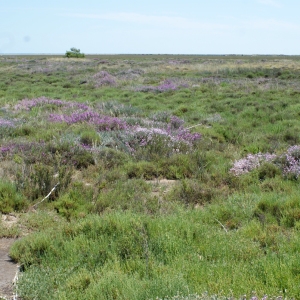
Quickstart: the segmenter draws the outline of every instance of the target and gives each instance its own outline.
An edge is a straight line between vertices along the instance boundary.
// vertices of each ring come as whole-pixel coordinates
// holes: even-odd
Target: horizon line
[[[300,54],[260,54],[256,53],[250,54],[237,53],[209,54],[199,54],[179,53],[129,53],[83,53],[81,54],[88,55],[175,55],[173,56],[180,55],[203,56],[300,56]],[[64,53],[0,53],[0,56],[13,55],[55,55],[60,56],[60,55],[64,56],[66,54]]]

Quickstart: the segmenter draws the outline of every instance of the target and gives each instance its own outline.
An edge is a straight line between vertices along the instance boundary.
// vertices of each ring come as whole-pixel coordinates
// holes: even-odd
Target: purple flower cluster
[[[41,143],[35,142],[27,142],[29,143],[23,142],[25,143],[9,143],[0,147],[0,157],[5,157],[10,156],[16,154],[23,155],[24,157],[28,157],[28,155],[35,156],[36,156],[37,152],[43,152],[45,145],[42,141]]]
[[[153,85],[147,86],[142,86],[135,88],[135,91],[140,92],[156,92],[161,93],[169,91],[173,91],[177,90],[181,87],[188,87],[188,85],[186,84],[178,84],[173,81],[169,79],[168,79],[164,81],[164,82],[157,86],[151,86]]]
[[[107,116],[103,116],[96,112],[89,110],[85,111],[75,111],[69,115],[63,114],[50,114],[48,119],[52,122],[56,122],[60,123],[64,122],[68,124],[82,123],[85,122],[96,126],[97,130],[101,131],[122,130],[126,129],[128,127],[125,121],[120,119],[116,117]]]
[[[14,127],[14,125],[15,125],[13,121],[1,118],[0,119],[0,127]]]
[[[183,120],[176,116],[170,116],[170,120],[168,124],[168,127],[167,127],[169,131],[176,130],[182,128],[183,124],[184,124],[184,120]]]
[[[166,148],[170,148],[174,152],[182,152],[181,149],[184,149],[184,151],[191,150],[194,143],[201,138],[201,134],[197,133],[191,133],[187,128],[186,130],[183,126],[184,121],[175,116],[171,116],[170,121],[165,128],[150,127],[150,128],[145,127],[137,126],[132,127],[128,133],[131,138],[128,143],[131,149],[135,149],[138,147],[144,147],[158,143],[163,142]]]
[[[202,135],[199,133],[192,133],[187,129],[181,128],[177,133],[177,139],[190,143],[193,143],[198,140],[201,139]]]
[[[93,80],[96,88],[104,86],[115,86],[117,83],[115,77],[114,77],[106,71],[99,71],[101,72],[97,73],[93,76]]]
[[[14,147],[11,145],[4,145],[6,146],[1,146],[0,149],[0,155],[3,157],[7,156],[7,155],[13,151]]]
[[[286,152],[280,155],[266,153],[266,154],[259,153],[257,154],[248,154],[246,158],[243,158],[239,160],[235,161],[233,166],[230,170],[230,172],[237,176],[247,173],[259,167],[262,163],[267,162],[274,164],[282,170],[282,174],[287,177],[292,177],[297,179],[300,175],[300,145],[295,145],[288,148]]]
[[[287,176],[291,176],[297,178],[299,177],[300,173],[300,146],[298,145],[293,145],[295,146],[291,146],[283,156],[284,159],[283,160],[285,164],[283,170],[283,174]]]
[[[201,138],[201,134],[197,133],[191,133],[189,129],[184,128],[184,121],[176,116],[165,113],[155,117],[156,121],[139,117],[129,118],[127,115],[132,113],[133,108],[129,107],[125,107],[116,103],[92,107],[86,104],[65,101],[57,99],[51,99],[44,97],[32,99],[25,99],[19,102],[15,107],[16,110],[23,110],[28,111],[37,106],[45,109],[49,121],[55,123],[64,123],[68,124],[85,123],[91,125],[98,133],[101,137],[101,145],[90,147],[92,146],[79,145],[89,151],[94,151],[99,146],[114,145],[121,149],[133,153],[138,149],[147,147],[147,151],[157,151],[154,149],[163,149],[167,153],[186,153],[192,150],[195,143]],[[14,151],[10,145],[1,149],[2,153],[23,152],[22,146],[14,146]],[[79,143],[78,135],[70,136],[71,140],[67,142],[76,145]],[[49,105],[59,107],[59,113],[50,113]],[[115,115],[124,115],[118,117]],[[110,112],[110,115],[105,114]]]
[[[264,162],[270,162],[274,161],[277,156],[275,154],[271,154],[267,153],[265,154],[259,153],[257,154],[248,154],[247,157],[239,160],[235,161],[233,168],[230,169],[230,172],[237,176],[247,173],[258,167]]]
[[[125,121],[120,119],[120,118],[108,116],[99,116],[99,117],[92,120],[92,123],[97,127],[95,128],[99,131],[123,130],[127,129],[129,128],[126,122]]]

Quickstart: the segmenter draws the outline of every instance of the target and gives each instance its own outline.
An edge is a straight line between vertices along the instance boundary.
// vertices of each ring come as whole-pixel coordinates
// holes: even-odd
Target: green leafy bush
[[[52,203],[52,205],[57,212],[68,220],[71,220],[71,218],[75,218],[82,217],[86,216],[92,209],[92,202],[94,197],[93,192],[94,194],[93,188],[88,185],[81,183],[76,182],[71,185],[69,190],[60,196],[57,200]]]
[[[84,53],[80,53],[80,49],[78,49],[74,47],[73,47],[69,50],[71,51],[66,51],[65,57],[72,58],[84,58],[85,56],[85,54]]]
[[[15,211],[20,211],[24,209],[28,206],[28,203],[24,197],[17,191],[16,186],[12,183],[8,182],[0,181],[0,212],[5,213],[9,213]]]
[[[95,130],[86,130],[82,132],[80,136],[80,142],[85,145],[90,146],[95,146],[99,144],[100,142],[100,137]]]
[[[170,193],[167,197],[171,200],[179,201],[187,206],[204,205],[211,202],[216,195],[216,192],[214,188],[206,186],[197,180],[185,179],[182,180],[180,185],[175,186],[175,187]]]

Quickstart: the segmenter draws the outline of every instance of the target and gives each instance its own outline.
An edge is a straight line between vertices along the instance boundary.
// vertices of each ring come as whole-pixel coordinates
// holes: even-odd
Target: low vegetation
[[[0,237],[21,237],[11,248],[10,256],[23,267],[18,282],[18,294],[25,299],[300,299],[299,287],[300,207],[298,196],[300,167],[299,90],[300,62],[299,57],[271,56],[211,56],[122,55],[116,56],[87,56],[78,61],[52,56],[0,56],[0,213],[18,215],[18,221],[11,227],[0,224]]]
[[[85,54],[84,53],[80,53],[80,49],[78,49],[74,47],[73,47],[69,50],[71,51],[66,51],[65,57],[72,58],[84,58],[85,56]]]

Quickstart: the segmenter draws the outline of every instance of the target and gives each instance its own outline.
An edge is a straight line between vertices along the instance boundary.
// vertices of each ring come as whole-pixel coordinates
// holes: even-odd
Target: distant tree
[[[80,53],[80,49],[78,49],[74,47],[73,47],[69,50],[71,51],[66,51],[65,57],[72,58],[74,57],[79,58],[84,58],[85,56],[85,54],[84,53]]]

